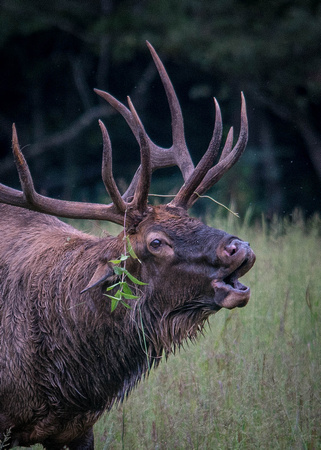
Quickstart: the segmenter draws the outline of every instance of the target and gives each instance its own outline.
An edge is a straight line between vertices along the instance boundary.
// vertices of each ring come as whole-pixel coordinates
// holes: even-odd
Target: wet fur
[[[83,233],[53,217],[0,204],[1,245],[0,268],[0,345],[0,430],[2,439],[6,430],[11,429],[11,444],[30,445],[39,441],[48,449],[62,448],[65,443],[71,448],[93,448],[92,426],[106,409],[125,396],[151,367],[158,365],[162,357],[187,338],[194,338],[210,312],[202,309],[205,305],[196,302],[188,308],[181,307],[182,299],[193,299],[197,294],[184,277],[173,289],[168,275],[168,285],[164,289],[151,282],[139,292],[140,300],[129,310],[120,306],[111,315],[109,301],[103,294],[107,285],[97,287],[80,295],[80,291],[88,284],[98,265],[103,265],[122,254],[124,245],[122,236],[98,238]],[[167,228],[168,234],[174,226],[176,239],[183,238],[187,222],[192,234],[200,231],[200,221],[173,213],[159,214],[156,209],[149,222]],[[144,271],[149,258],[146,253],[146,264],[131,260],[128,267],[135,276],[143,280],[147,277]],[[142,234],[138,229],[133,238],[144,259]],[[159,267],[148,264],[149,273],[162,278]],[[142,340],[141,320],[143,320],[145,337],[148,344],[148,358]],[[185,247],[182,253],[192,251]],[[176,303],[177,310],[171,306]]]

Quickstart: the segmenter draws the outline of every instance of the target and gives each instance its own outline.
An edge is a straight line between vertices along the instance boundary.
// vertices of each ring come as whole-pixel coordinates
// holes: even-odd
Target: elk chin
[[[236,307],[244,307],[248,302],[250,298],[250,288],[240,283],[237,279],[229,282],[214,280],[212,281],[211,285],[214,289],[215,293],[214,301],[217,306],[222,307],[229,309],[232,309]]]

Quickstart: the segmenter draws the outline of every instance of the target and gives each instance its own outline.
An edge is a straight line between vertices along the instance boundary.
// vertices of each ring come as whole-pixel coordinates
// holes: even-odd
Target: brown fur
[[[183,209],[166,206],[151,207],[145,218],[130,235],[131,243],[140,261],[130,258],[126,263],[127,268],[134,276],[149,284],[140,287],[132,286],[141,299],[131,302],[132,310],[119,305],[111,314],[109,299],[105,296],[106,286],[115,283],[115,275],[109,276],[112,265],[109,261],[119,257],[124,251],[123,232],[117,237],[98,238],[83,233],[53,217],[0,203],[0,440],[10,428],[11,445],[29,445],[39,442],[49,449],[61,448],[65,445],[77,449],[93,448],[92,427],[104,411],[123,398],[148,371],[185,339],[194,338],[210,314],[220,309],[209,281],[227,266],[220,254],[233,237],[222,231],[213,229],[190,217]],[[104,282],[80,294],[92,281],[97,273],[109,275]],[[159,250],[151,249],[149,239],[158,235],[168,243]],[[144,327],[148,358],[143,343],[141,321]]]

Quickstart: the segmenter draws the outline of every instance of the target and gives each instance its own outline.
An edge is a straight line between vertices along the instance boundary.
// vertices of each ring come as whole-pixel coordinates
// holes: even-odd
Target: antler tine
[[[25,202],[25,200],[23,192],[17,190],[9,187],[2,184],[0,184],[0,201],[7,204],[12,204],[16,206],[24,206]],[[12,145],[13,149],[18,148],[18,152],[20,150],[18,140],[15,124],[13,124],[12,127]]]
[[[158,169],[178,165],[176,156],[173,149],[173,146],[169,148],[165,148],[158,146],[152,142],[145,131],[147,141],[149,144],[151,159],[151,170],[152,172]],[[131,129],[138,143],[140,144],[139,136],[139,132],[136,127],[136,123],[130,110],[123,104],[110,94],[106,92],[95,89],[94,90],[97,94],[103,98],[122,115]],[[125,200],[133,196],[140,176],[141,166],[139,166],[128,188],[122,197]],[[182,165],[181,169],[184,179],[187,180],[194,167],[190,158],[190,162]]]
[[[171,148],[175,156],[175,160],[183,175],[185,182],[191,174],[194,168],[186,143],[184,129],[184,124],[183,117],[180,105],[173,86],[164,66],[152,45],[147,40],[146,43],[150,51],[164,87],[170,110],[172,125],[172,132],[173,144]]]
[[[33,180],[26,161],[20,149],[16,128],[14,123],[12,129],[12,147],[14,158],[18,173],[20,181],[21,186],[24,194],[24,197],[27,203],[34,204],[36,200],[37,195],[34,188]]]
[[[215,166],[210,169],[187,203],[187,208],[190,208],[200,196],[218,182],[223,175],[239,160],[246,146],[248,139],[248,124],[245,98],[242,92],[241,95],[242,102],[241,109],[241,123],[239,135],[237,142],[232,149],[233,137],[233,128],[230,129],[220,160]]]
[[[222,151],[219,161],[219,162],[224,160],[228,155],[231,151],[233,146],[234,133],[234,129],[235,128],[231,127],[228,133],[225,144]]]
[[[151,160],[150,153],[149,140],[142,123],[132,103],[130,98],[128,96],[128,101],[129,107],[136,124],[138,131],[141,159],[141,166],[138,183],[134,195],[133,203],[136,207],[138,211],[142,213],[146,210],[149,190],[151,181]]]
[[[145,138],[148,143],[150,151],[150,156],[151,172],[157,169],[177,165],[181,170],[185,183],[193,171],[194,166],[185,142],[183,118],[180,106],[172,84],[164,67],[160,59],[151,44],[147,41],[147,45],[150,51],[158,71],[166,93],[169,105],[172,121],[172,129],[173,145],[169,148],[160,147],[153,143],[144,130]],[[139,131],[135,120],[132,113],[128,108],[109,93],[97,89],[93,89],[97,94],[103,98],[122,115],[131,129],[138,143],[140,144]],[[141,165],[135,174],[129,187],[122,197],[125,200],[133,196],[139,179],[140,179]]]
[[[134,119],[130,110],[123,104],[110,94],[108,92],[102,91],[98,89],[94,89],[94,92],[101,97],[106,101],[117,111],[122,115],[131,129],[137,141],[139,141],[138,136],[138,131],[135,120]]]
[[[107,220],[119,224],[123,224],[124,219],[124,215],[120,213],[114,205],[106,205],[67,201],[54,199],[43,196],[39,194],[35,191],[30,171],[26,161],[20,149],[15,125],[13,123],[12,138],[12,144],[14,156],[22,188],[22,191],[16,190],[4,185],[0,184],[0,201],[4,203],[48,214],[67,218],[88,219]]]
[[[151,154],[151,166],[152,172],[158,169],[178,165],[181,169],[184,180],[186,181],[194,168],[194,166],[188,152],[187,156],[185,160],[179,159],[175,153],[176,147],[172,146],[169,148],[164,148],[153,143],[146,132],[146,137],[149,143]],[[104,91],[94,89],[95,93],[100,96],[122,115],[131,129],[138,143],[139,143],[139,133],[134,119],[130,110],[123,104],[110,94]],[[123,196],[125,199],[134,193],[134,186],[131,187]]]
[[[203,179],[212,166],[217,155],[219,150],[222,137],[222,118],[220,108],[218,102],[214,97],[215,111],[215,124],[213,134],[209,146],[207,150],[186,183],[182,187],[171,203],[171,204],[186,207],[189,199]]]
[[[103,147],[102,170],[102,178],[106,189],[110,196],[112,201],[120,213],[125,213],[126,209],[126,204],[123,199],[117,187],[113,176],[112,169],[112,151],[111,144],[108,132],[105,126],[101,120],[99,120],[99,125],[102,133],[103,141]]]

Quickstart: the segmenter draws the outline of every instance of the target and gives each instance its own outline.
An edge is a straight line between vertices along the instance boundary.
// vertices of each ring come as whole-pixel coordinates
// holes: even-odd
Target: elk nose
[[[242,241],[238,239],[233,239],[229,244],[225,246],[224,251],[225,255],[228,256],[232,256],[239,252],[240,250],[244,250],[249,248],[250,246],[251,245],[247,242]]]

